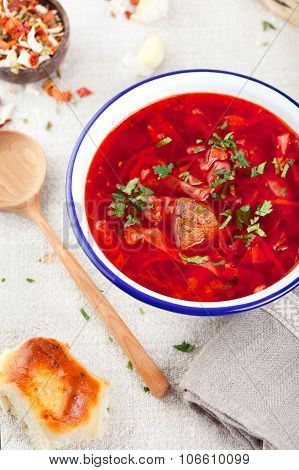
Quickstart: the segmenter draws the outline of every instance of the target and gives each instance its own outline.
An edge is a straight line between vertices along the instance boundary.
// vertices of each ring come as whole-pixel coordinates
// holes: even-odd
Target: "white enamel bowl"
[[[282,92],[263,82],[238,74],[229,72],[212,70],[187,70],[165,74],[139,83],[123,91],[102,107],[91,120],[82,133],[78,140],[72,155],[67,173],[66,190],[67,204],[69,217],[72,227],[80,245],[93,264],[112,282],[128,294],[144,302],[170,311],[192,315],[222,315],[234,313],[239,313],[263,306],[281,297],[299,285],[299,266],[278,282],[262,291],[249,296],[229,301],[213,302],[196,302],[180,300],[165,296],[145,288],[130,279],[117,269],[105,256],[95,242],[89,228],[84,208],[84,196],[86,179],[88,171],[96,150],[110,131],[130,115],[151,103],[173,95],[195,92],[212,92],[226,94],[246,99],[264,107],[272,112],[284,121],[299,134],[299,104]]]

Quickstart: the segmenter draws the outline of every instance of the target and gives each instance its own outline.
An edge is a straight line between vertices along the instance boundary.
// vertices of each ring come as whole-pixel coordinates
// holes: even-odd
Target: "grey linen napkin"
[[[199,413],[205,412],[215,419],[241,441],[244,446],[254,449],[299,449],[299,340],[296,334],[296,325],[298,321],[298,299],[292,294],[288,299],[294,324],[286,318],[285,312],[281,316],[280,309],[272,306],[256,311],[234,316],[222,327],[217,335],[199,353],[180,384],[185,391],[184,399]]]

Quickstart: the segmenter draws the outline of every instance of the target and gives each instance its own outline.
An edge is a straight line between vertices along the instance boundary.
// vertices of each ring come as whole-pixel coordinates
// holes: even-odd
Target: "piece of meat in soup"
[[[174,227],[176,242],[179,249],[186,249],[203,242],[213,233],[218,226],[218,222],[214,214],[206,205],[197,202],[190,198],[180,198],[175,201],[175,218]]]

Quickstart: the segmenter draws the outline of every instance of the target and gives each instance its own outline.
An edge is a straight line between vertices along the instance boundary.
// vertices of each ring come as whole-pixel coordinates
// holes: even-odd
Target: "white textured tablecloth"
[[[199,416],[186,406],[175,388],[192,360],[194,353],[185,354],[175,350],[172,346],[185,340],[200,348],[217,330],[226,319],[193,318],[165,312],[143,305],[145,315],[139,315],[141,304],[120,291],[103,278],[85,257],[75,243],[73,236],[69,235],[75,254],[91,276],[106,293],[109,299],[174,385],[173,392],[162,402],[143,392],[143,383],[126,367],[127,361],[116,345],[110,343],[107,332],[97,317],[86,323],[79,312],[82,306],[91,314],[91,309],[58,261],[50,265],[39,263],[39,258],[49,251],[46,241],[36,228],[26,220],[11,214],[0,214],[0,278],[6,278],[6,282],[0,284],[0,349],[13,347],[26,338],[34,336],[48,336],[72,343],[78,331],[85,325],[84,329],[72,348],[74,354],[95,373],[103,375],[111,381],[110,423],[108,432],[102,442],[93,444],[89,448],[120,449],[208,449],[238,448],[239,444],[225,431],[205,416]],[[262,43],[273,39],[278,31],[262,32],[261,22],[265,19],[272,21],[280,28],[284,22],[265,9],[259,0],[170,0],[171,8],[168,19],[144,27],[129,20],[110,18],[106,12],[108,2],[104,0],[61,0],[70,17],[72,34],[70,50],[61,68],[62,74],[61,87],[76,89],[82,86],[91,88],[95,94],[73,105],[74,113],[65,105],[57,115],[55,102],[43,94],[39,95],[22,87],[0,82],[0,97],[4,103],[15,103],[17,107],[12,122],[8,127],[29,133],[43,145],[48,158],[48,175],[44,198],[45,213],[52,225],[61,236],[67,235],[68,225],[64,211],[64,191],[66,170],[70,154],[82,127],[104,102],[132,82],[122,77],[120,61],[128,50],[137,50],[148,31],[157,32],[165,44],[166,58],[158,72],[195,67],[225,69],[253,75],[278,87],[298,100],[299,96],[299,72],[298,67],[299,29],[286,24],[269,51]],[[1,417],[2,443],[8,449],[28,449],[32,445],[11,417]],[[49,132],[44,129],[48,120],[54,121],[53,129]],[[292,318],[284,303],[283,314]],[[26,282],[27,276],[36,280],[31,284]],[[10,93],[11,88],[16,88],[17,94]],[[28,124],[23,123],[24,118],[29,120]]]

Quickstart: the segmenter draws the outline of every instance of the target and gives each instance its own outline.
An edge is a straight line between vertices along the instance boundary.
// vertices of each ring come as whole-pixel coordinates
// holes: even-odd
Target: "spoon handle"
[[[90,302],[94,309],[104,322],[111,333],[118,342],[124,352],[132,363],[137,372],[151,391],[153,395],[159,398],[165,397],[171,387],[166,377],[153,361],[130,330],[112,306],[107,300],[74,257],[63,244],[59,238],[49,225],[43,216],[38,203],[26,208],[25,214],[37,224],[64,265],[80,289]]]

